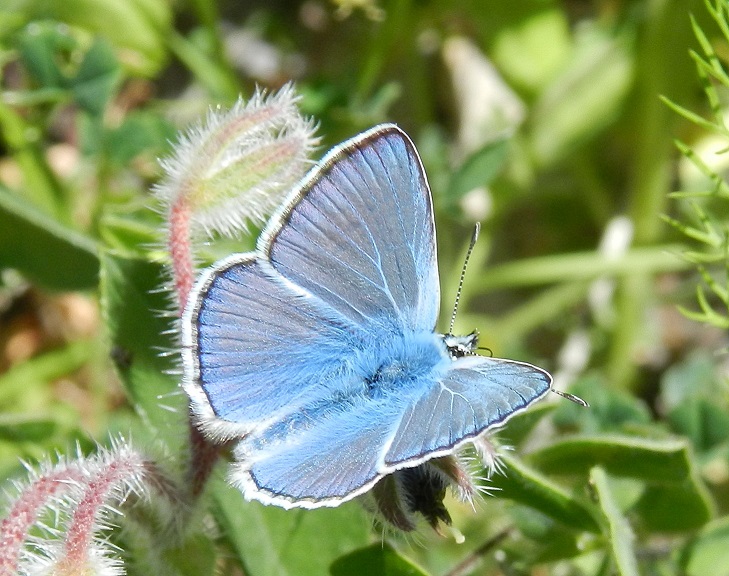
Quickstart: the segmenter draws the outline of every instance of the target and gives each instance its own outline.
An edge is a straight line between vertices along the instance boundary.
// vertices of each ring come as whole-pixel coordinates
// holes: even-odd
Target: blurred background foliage
[[[726,2],[688,0],[360,1],[4,0],[0,16],[0,478],[22,476],[19,458],[34,462],[57,452],[91,451],[117,432],[174,465],[186,440],[185,401],[168,371],[175,361],[158,353],[175,347],[167,321],[156,313],[167,308],[160,236],[162,217],[152,209],[148,190],[161,175],[156,159],[167,154],[177,132],[215,106],[227,106],[261,86],[274,89],[293,79],[302,95],[302,110],[319,121],[322,150],[379,122],[397,121],[419,148],[434,194],[443,291],[443,323],[449,316],[472,223],[482,221],[482,232],[466,280],[457,333],[479,328],[482,343],[499,356],[528,360],[553,371],[557,386],[580,395],[592,405],[588,411],[553,397],[511,423],[498,437],[514,449],[505,459],[507,474],[493,479],[500,491],[471,509],[452,504],[454,522],[467,537],[462,545],[424,531],[412,539],[394,537],[388,547],[355,502],[334,510],[286,511],[249,503],[223,482],[223,466],[184,542],[171,546],[158,536],[125,531],[112,537],[126,553],[128,573],[211,574],[471,574],[729,574],[729,399],[726,376],[728,211],[726,106],[729,33]],[[253,236],[200,247],[204,260],[252,247]]]

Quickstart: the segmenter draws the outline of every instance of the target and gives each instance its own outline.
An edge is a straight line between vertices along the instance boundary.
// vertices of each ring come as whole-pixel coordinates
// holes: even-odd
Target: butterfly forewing
[[[430,194],[423,170],[413,144],[398,128],[385,126],[367,133],[329,157],[319,171],[309,178],[301,192],[281,214],[279,220],[262,239],[263,249],[268,249],[273,266],[285,277],[315,295],[359,325],[379,325],[383,322],[394,323],[403,328],[432,330],[438,317],[439,297],[434,226]]]
[[[263,259],[249,254],[230,258],[218,264],[199,286],[200,296],[189,322],[193,330],[193,354],[189,357],[196,371],[196,393],[203,389],[202,410],[195,410],[204,417],[208,402],[219,424],[230,422],[245,430],[250,430],[271,419],[280,418],[306,404],[321,399],[326,392],[311,384],[337,370],[342,358],[350,353],[355,339],[362,336],[351,322],[283,280]]]

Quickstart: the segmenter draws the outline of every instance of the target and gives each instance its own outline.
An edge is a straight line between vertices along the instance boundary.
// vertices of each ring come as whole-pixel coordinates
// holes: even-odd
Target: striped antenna
[[[459,284],[449,327],[448,335],[453,335],[453,329],[461,295],[467,266],[479,234],[480,230],[480,224],[478,221],[475,226],[465,258],[460,277]]]

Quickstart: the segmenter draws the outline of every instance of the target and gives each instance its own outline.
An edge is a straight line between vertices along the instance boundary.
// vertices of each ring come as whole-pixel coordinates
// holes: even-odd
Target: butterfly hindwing
[[[546,372],[529,364],[508,360],[476,356],[467,356],[453,361],[447,373],[441,378],[425,384],[419,394],[405,409],[384,460],[387,466],[397,467],[420,460],[426,455],[432,456],[449,452],[466,441],[476,437],[485,431],[502,425],[511,417],[548,392],[551,386],[551,376]]]
[[[250,450],[251,442],[240,443],[237,480],[247,493],[251,488],[264,494],[264,499],[274,500],[283,505],[313,506],[343,501],[365,491],[381,477],[401,468],[413,466],[433,457],[449,453],[465,442],[503,423],[549,390],[552,378],[544,371],[528,364],[506,360],[471,356],[454,361],[448,359],[417,379],[417,383],[402,383],[402,389],[375,400],[360,401],[315,414],[317,426],[301,425],[300,433],[278,437],[276,443],[268,433],[260,446]]]
[[[341,410],[329,410],[318,415],[317,425],[304,428],[295,434],[286,436],[280,443],[270,441],[269,435],[265,435],[266,445],[257,450],[249,451],[250,442],[241,442],[236,455],[239,462],[234,478],[246,493],[258,492],[260,499],[286,505],[295,502],[299,506],[313,506],[338,503],[366,490],[382,475],[382,450],[392,436],[399,417],[397,404],[384,399],[379,401],[361,402]]]

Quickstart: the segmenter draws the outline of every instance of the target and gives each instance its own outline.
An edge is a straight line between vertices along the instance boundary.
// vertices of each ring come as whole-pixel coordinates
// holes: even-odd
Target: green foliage
[[[120,432],[176,471],[185,458],[188,435],[186,399],[178,386],[179,358],[161,234],[164,219],[151,208],[148,191],[161,175],[155,159],[168,154],[174,135],[209,108],[252,93],[255,83],[272,87],[296,76],[305,112],[317,115],[324,148],[380,121],[396,121],[410,133],[421,152],[435,197],[444,315],[447,322],[473,222],[482,220],[482,234],[471,261],[455,329],[463,333],[479,327],[482,343],[496,355],[544,364],[591,405],[588,410],[556,397],[509,421],[497,438],[511,450],[487,486],[499,489],[472,508],[449,502],[454,524],[467,538],[462,545],[424,529],[414,538],[423,546],[374,530],[369,516],[356,501],[324,510],[284,510],[246,501],[224,481],[225,461],[177,535],[123,529],[114,539],[125,551],[127,573],[289,575],[404,574],[729,574],[729,398],[721,355],[729,322],[729,185],[726,180],[729,8],[727,0],[573,4],[552,2],[377,2],[383,13],[358,9],[338,19],[334,3],[303,2],[283,8],[229,1],[172,3],[161,0],[10,0],[0,10],[0,478],[24,476],[18,458],[37,461],[56,451],[72,457]],[[446,44],[459,30],[514,91],[496,98],[484,91],[477,60],[446,58]],[[253,245],[251,237],[200,247],[201,264]],[[620,249],[606,247],[611,224],[625,213],[634,233]],[[487,111],[506,110],[505,101],[524,115],[503,113],[493,130]],[[668,201],[674,173],[682,191]],[[133,511],[124,522],[146,526]],[[677,136],[681,159],[672,154],[671,140]]]
[[[722,328],[729,328],[729,293],[727,289],[727,268],[729,264],[729,231],[725,214],[729,191],[726,179],[688,145],[681,141],[676,141],[678,148],[690,163],[694,165],[704,179],[700,189],[681,192],[674,194],[689,212],[690,219],[679,219],[666,216],[667,221],[696,243],[696,248],[684,252],[684,257],[695,266],[703,281],[696,286],[696,295],[700,311],[695,311],[682,306],[683,313],[694,320]],[[663,99],[669,107],[710,134],[714,134],[723,139],[724,144],[714,152],[722,155],[729,144],[729,130],[726,126],[722,100],[723,94],[729,87],[729,77],[712,41],[706,35],[696,20],[692,18],[693,30],[699,42],[700,51],[691,51],[711,112],[710,120],[668,99]],[[729,41],[729,6],[721,1],[707,2],[708,11],[721,33],[724,42]]]
[[[372,574],[379,574],[387,576],[426,576],[425,572],[399,554],[390,546],[374,544],[366,548],[351,553],[340,558],[332,564],[330,572],[332,576],[364,576]]]
[[[95,241],[71,229],[45,214],[33,205],[14,195],[0,185],[0,260],[4,267],[16,268],[44,287],[59,290],[89,289],[98,283],[99,263]]]

